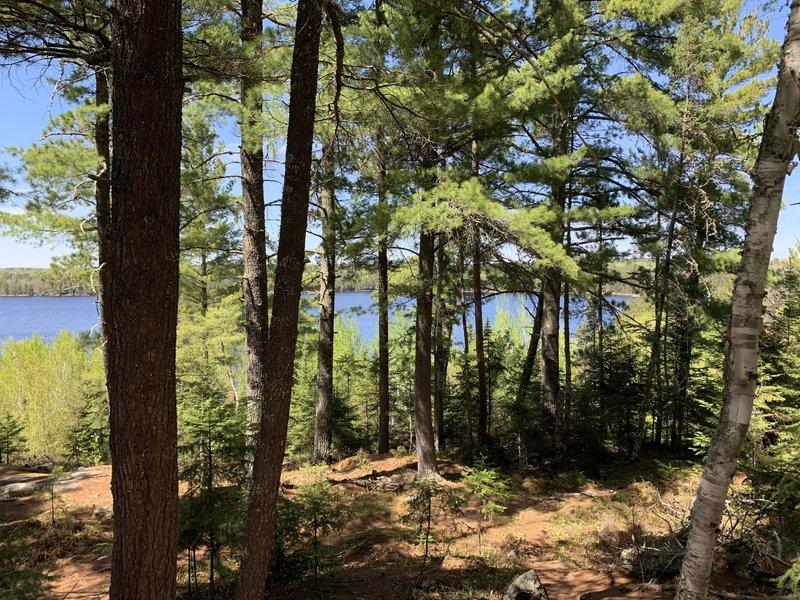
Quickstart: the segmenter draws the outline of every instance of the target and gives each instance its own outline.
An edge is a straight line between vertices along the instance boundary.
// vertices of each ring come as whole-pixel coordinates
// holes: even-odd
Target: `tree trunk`
[[[563,399],[562,403],[563,415],[562,419],[565,439],[568,438],[571,407],[572,375],[570,328],[570,297],[569,284],[565,282],[563,294],[563,318],[564,340],[564,372],[565,376],[563,392]]]
[[[466,422],[466,452],[467,464],[471,463],[474,449],[471,385],[471,373],[469,357],[469,335],[465,280],[464,276],[465,266],[465,253],[463,237],[459,243],[459,263],[460,285],[461,318],[463,342],[463,352],[462,377],[464,410]]]
[[[299,0],[291,72],[290,103],[286,150],[286,159],[272,319],[269,340],[269,352],[271,359],[267,364],[266,376],[269,381],[259,431],[259,442],[255,449],[252,481],[248,505],[244,549],[235,598],[239,600],[262,600],[264,596],[273,538],[281,472],[286,440],[293,379],[299,310],[305,255],[304,249],[307,225],[317,85],[322,6],[319,0]]]
[[[476,360],[478,379],[478,415],[477,422],[478,430],[477,434],[479,447],[485,449],[488,442],[488,392],[484,340],[482,304],[481,259],[481,237],[479,228],[475,225],[474,232],[473,265],[472,263],[475,334]]]
[[[436,450],[441,453],[445,447],[444,404],[447,392],[447,374],[451,342],[452,326],[451,314],[447,304],[444,281],[449,268],[445,247],[445,241],[443,237],[437,251],[437,281],[435,327],[434,374],[434,408],[436,443]]]
[[[596,354],[598,362],[597,369],[597,384],[598,408],[600,423],[605,433],[610,432],[610,425],[607,413],[605,366],[604,315],[604,302],[605,304],[603,278],[601,274],[598,278],[596,297]],[[602,253],[602,224],[599,227],[599,253]],[[600,271],[602,272],[602,265]]]
[[[661,346],[662,322],[666,301],[666,293],[672,258],[672,252],[675,236],[675,230],[678,213],[677,199],[668,226],[665,254],[661,268],[656,267],[655,281],[656,285],[655,322],[653,338],[646,376],[642,404],[639,411],[638,425],[634,437],[630,458],[634,461],[640,454],[646,433],[646,417],[653,403],[651,399],[659,365]],[[660,276],[661,282],[657,282]]]
[[[544,278],[542,292],[543,315],[542,322],[542,364],[541,387],[542,409],[546,411],[553,420],[554,448],[556,457],[563,456],[564,444],[560,404],[561,400],[559,354],[559,332],[561,284],[560,274],[555,269],[550,268]]]
[[[182,44],[180,3],[149,0],[118,0],[112,13],[113,127],[114,151],[113,162],[112,249],[108,303],[108,344],[110,351],[107,378],[110,408],[114,532],[110,598],[167,599],[175,596],[178,492],[175,356],[179,273],[179,233],[182,79]]]
[[[421,231],[419,242],[419,260],[418,287],[416,297],[416,341],[415,364],[415,415],[416,445],[418,460],[417,476],[425,476],[437,472],[436,456],[431,411],[431,367],[432,333],[432,289],[435,252],[433,232]]]
[[[700,274],[697,268],[690,275],[687,287],[687,300],[684,306],[680,307],[676,321],[676,338],[677,342],[676,355],[676,384],[673,396],[673,406],[671,426],[670,444],[673,451],[680,452],[683,447],[683,437],[684,421],[688,399],[688,395],[695,330],[691,310],[696,304],[700,295]],[[704,242],[703,234],[697,233],[694,248],[695,255],[702,253]]]
[[[477,222],[474,226],[473,271],[473,298],[474,304],[476,360],[478,379],[478,444],[480,448],[485,449],[488,443],[489,401],[488,396],[487,369],[485,355],[482,304],[482,292],[481,271],[482,267],[481,244],[481,233]],[[479,176],[479,148],[477,138],[473,136],[471,143],[471,172],[474,178]]]
[[[334,388],[333,370],[334,366],[335,281],[336,277],[336,242],[335,199],[333,186],[334,166],[333,145],[329,142],[324,145],[322,151],[322,175],[324,179],[320,196],[320,204],[322,227],[320,270],[320,301],[317,379],[316,384],[317,398],[315,422],[313,462],[321,463],[330,461],[333,429],[332,415]]]
[[[379,394],[378,441],[378,453],[389,453],[390,440],[389,421],[390,404],[389,379],[389,312],[388,289],[388,245],[386,225],[383,223],[379,241],[378,254],[379,285],[378,290],[378,345],[379,379],[378,384]],[[378,171],[378,203],[382,218],[387,210],[386,170],[382,156],[380,157]]]
[[[566,448],[569,431],[569,424],[571,408],[572,377],[570,315],[570,294],[569,283],[565,281],[563,287],[563,320],[564,342],[564,372],[565,378],[562,393],[562,400],[559,407],[562,411],[561,417],[564,442]],[[564,246],[568,253],[571,251],[571,225],[568,217],[565,223],[565,235]],[[572,210],[572,182],[570,178],[567,189],[566,209],[568,213]],[[570,152],[574,152],[574,130],[571,137]],[[563,460],[567,455],[563,455]]]
[[[526,408],[526,402],[535,364],[539,342],[541,337],[543,314],[542,292],[537,295],[537,304],[530,339],[517,390],[514,417],[516,421],[518,450],[518,460],[521,467],[527,464],[527,444],[525,434],[525,426],[528,412]]]
[[[751,418],[756,385],[763,302],[767,274],[789,163],[796,154],[795,124],[800,112],[800,88],[795,75],[800,71],[800,0],[793,0],[779,67],[779,77],[774,103],[766,119],[761,144],[753,172],[754,184],[742,256],[733,294],[732,309],[727,331],[726,362],[723,403],[720,419],[705,461],[702,478],[692,510],[690,528],[676,598],[680,600],[704,600],[707,594],[713,554],[728,490]]]
[[[112,241],[111,202],[111,156],[110,115],[108,111],[110,98],[108,76],[104,68],[99,67],[95,68],[95,103],[98,110],[102,107],[106,110],[96,116],[94,139],[98,159],[97,176],[95,182],[95,212],[98,240],[99,286],[98,292],[102,347],[105,372],[109,372],[110,367],[108,337],[107,333],[111,325],[108,312],[111,271]]]
[[[262,128],[261,124],[263,105],[261,93],[261,74],[254,71],[247,60],[245,73],[241,79],[241,96],[242,110],[240,159],[241,163],[243,222],[243,278],[247,405],[247,424],[249,441],[251,448],[255,446],[266,386],[266,371],[268,336],[268,299],[265,213],[263,166],[264,157]],[[242,0],[241,7],[242,12],[240,38],[255,58],[259,53],[251,47],[260,44],[262,33],[262,0]]]

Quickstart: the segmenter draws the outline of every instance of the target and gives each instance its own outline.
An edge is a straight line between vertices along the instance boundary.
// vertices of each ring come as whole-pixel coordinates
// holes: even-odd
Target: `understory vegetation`
[[[800,572],[800,245],[770,261],[782,196],[797,153],[796,74],[800,68],[800,3],[793,2],[782,48],[769,25],[786,7],[740,0],[496,0],[267,0],[162,2],[155,0],[16,0],[0,4],[0,66],[11,74],[35,65],[54,88],[54,106],[38,141],[6,150],[11,167],[0,165],[0,233],[18,240],[68,248],[46,272],[0,271],[0,294],[98,294],[99,332],[3,340],[0,349],[0,463],[0,536],[0,597],[26,598],[61,588],[71,555],[112,564],[111,596],[264,599],[267,582],[274,597],[348,596],[370,584],[373,597],[471,598],[497,595],[519,571],[539,565],[564,596],[624,581],[678,580],[678,600],[704,600],[709,580],[716,594],[798,593]],[[360,330],[356,313],[337,310],[337,290],[370,290],[377,331]],[[114,507],[99,486],[87,500],[75,490],[107,477],[114,466]]]

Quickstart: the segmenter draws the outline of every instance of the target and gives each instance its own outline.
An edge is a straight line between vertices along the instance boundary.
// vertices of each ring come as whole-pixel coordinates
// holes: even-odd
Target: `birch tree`
[[[754,183],[741,262],[734,289],[731,313],[726,334],[726,355],[724,395],[721,416],[706,459],[702,477],[692,511],[690,529],[676,597],[680,600],[704,600],[707,594],[715,543],[721,527],[721,521],[727,494],[751,418],[758,374],[759,342],[762,326],[762,309],[768,268],[782,200],[785,178],[794,166],[791,162],[797,151],[795,127],[800,111],[800,89],[797,78],[800,67],[800,1],[793,0],[778,71],[778,83],[774,103],[766,119],[760,148],[752,174]]]

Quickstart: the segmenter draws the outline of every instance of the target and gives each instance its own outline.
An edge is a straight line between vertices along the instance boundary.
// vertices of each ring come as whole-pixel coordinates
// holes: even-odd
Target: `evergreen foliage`
[[[296,348],[267,346],[273,360],[294,351],[286,453],[292,463],[308,460],[313,449],[319,331],[317,326],[323,187],[333,188],[335,212],[326,242],[335,250],[336,290],[378,290],[388,277],[388,341],[360,330],[354,316],[338,312],[334,325],[331,459],[387,449],[380,442],[381,385],[388,361],[389,447],[408,454],[425,445],[415,423],[415,401],[432,400],[438,456],[465,462],[464,490],[479,505],[478,537],[501,506],[509,487],[498,471],[513,465],[598,472],[619,458],[654,452],[680,457],[705,455],[715,431],[725,378],[725,327],[752,186],[750,178],[780,48],[769,36],[769,7],[742,0],[558,2],[386,0],[330,2],[321,41],[313,165],[305,269]],[[275,251],[289,240],[277,240],[276,220],[285,205],[275,185],[287,156],[289,78],[295,5],[263,1],[263,31],[243,36],[244,10],[227,3],[191,0],[184,3],[184,92],[180,184],[180,295],[176,361],[181,492],[180,548],[189,552],[189,593],[207,564],[210,593],[231,584],[240,549],[255,423],[248,421],[249,297],[242,237],[262,235],[267,260],[265,322],[279,296]],[[98,132],[111,112],[101,81],[115,80],[107,65],[109,7],[93,1],[62,3],[20,1],[0,8],[0,63],[53,61],[59,111],[50,114],[39,141],[9,151],[20,168],[0,167],[0,231],[36,245],[57,242],[70,248],[46,270],[0,270],[0,295],[99,294],[102,303],[103,184],[111,187]],[[63,334],[49,344],[40,338],[6,341],[0,350],[0,460],[91,464],[109,461],[108,411],[102,341]],[[800,256],[800,247],[771,265],[754,417],[740,464],[750,485],[748,500],[764,503],[756,530],[775,529],[789,553],[797,551],[800,532]],[[288,577],[320,569],[321,540],[347,522],[341,498],[318,473],[306,487],[281,491],[272,573]],[[458,515],[465,498],[424,478],[416,483],[405,520],[416,528],[428,559],[432,520]],[[245,226],[241,148],[256,155],[265,179],[266,227]],[[420,357],[418,300],[431,300],[431,356]],[[502,301],[492,320],[480,317],[490,298],[514,293],[516,312]],[[798,565],[780,581],[796,593]],[[431,363],[431,392],[415,376]]]

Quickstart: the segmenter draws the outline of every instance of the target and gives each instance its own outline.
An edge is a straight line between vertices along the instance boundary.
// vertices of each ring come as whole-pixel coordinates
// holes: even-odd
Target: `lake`
[[[35,334],[51,340],[64,330],[76,333],[96,330],[99,326],[98,308],[94,297],[0,297],[0,341],[8,338],[23,339]],[[377,336],[377,310],[371,292],[336,292],[337,315],[354,318],[364,340],[369,341]],[[499,295],[486,300],[483,305],[484,319],[491,323],[495,321],[498,311],[523,315],[528,311],[533,312],[535,303],[522,295]],[[583,318],[579,299],[573,309],[571,328],[574,333]],[[393,304],[394,310],[414,307],[414,301],[410,299]],[[461,344],[461,329],[458,325],[454,330],[454,342]],[[623,304],[628,298],[608,295],[607,300]],[[308,312],[317,313],[312,307]],[[314,296],[306,293],[306,299]]]
[[[51,342],[61,331],[66,330],[76,333],[96,330],[99,326],[99,315],[95,297],[77,296],[79,297],[65,296],[61,297],[0,297],[0,341],[4,341],[8,338],[23,339],[37,334]]]

